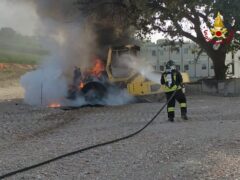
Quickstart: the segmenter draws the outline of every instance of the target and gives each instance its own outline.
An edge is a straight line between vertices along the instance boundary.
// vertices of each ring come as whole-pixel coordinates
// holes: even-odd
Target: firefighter
[[[76,87],[78,87],[80,84],[82,80],[82,76],[81,71],[79,67],[75,66],[73,74],[73,85]]]
[[[82,76],[81,71],[79,67],[75,66],[74,68],[73,75],[73,81],[71,85],[69,85],[68,90],[68,94],[67,98],[70,99],[74,100],[75,99],[76,99],[78,94],[80,93],[79,88],[80,90],[80,85],[82,81]]]
[[[187,120],[188,120],[187,113],[187,108],[186,99],[185,95],[182,90],[183,85],[182,83],[183,81],[182,76],[180,72],[176,70],[174,62],[171,60],[169,61],[168,61],[166,65],[166,69],[164,73],[162,74],[161,79],[161,85],[163,85],[163,88],[165,92],[168,103],[167,108],[168,115],[168,119],[170,122],[174,122],[174,120],[175,112],[174,114],[175,108],[175,100],[177,100],[180,104],[181,111],[181,115],[182,119]],[[169,102],[169,100],[172,97],[172,98]],[[176,90],[176,94],[175,92]]]

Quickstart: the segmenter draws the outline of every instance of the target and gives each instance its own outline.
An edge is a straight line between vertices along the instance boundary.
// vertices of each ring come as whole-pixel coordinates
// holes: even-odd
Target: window
[[[159,49],[159,54],[162,55],[164,55],[164,52],[162,48],[160,51]]]
[[[187,71],[189,70],[189,65],[184,65],[184,70]]]
[[[175,49],[176,54],[179,54],[180,53],[180,49],[178,48]]]
[[[153,65],[155,66],[152,66],[155,71],[157,68],[157,66]]]
[[[207,67],[204,63],[202,66],[202,70],[206,70],[207,68]]]
[[[188,48],[184,48],[184,54],[188,54]]]
[[[161,65],[160,67],[160,71],[164,71],[164,66]]]
[[[156,51],[154,49],[152,52],[152,56],[156,56]]]

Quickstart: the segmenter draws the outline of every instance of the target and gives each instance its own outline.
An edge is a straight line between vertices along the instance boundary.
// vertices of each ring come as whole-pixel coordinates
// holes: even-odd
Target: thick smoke
[[[25,74],[21,79],[21,83],[25,90],[25,102],[32,105],[48,105],[52,103],[77,106],[84,104],[85,102],[83,98],[79,98],[74,101],[66,100],[68,85],[72,83],[73,71],[74,67],[77,66],[83,71],[92,66],[92,58],[96,55],[106,59],[106,51],[102,51],[108,46],[112,44],[111,39],[117,41],[118,38],[113,38],[115,35],[114,27],[108,26],[104,23],[103,25],[82,17],[79,10],[74,2],[76,0],[58,0],[56,4],[56,0],[25,0],[24,3],[30,3],[36,11],[41,21],[37,30],[36,33],[40,38],[43,47],[49,51],[49,56],[44,58],[42,63],[37,70]],[[122,96],[118,99],[109,95],[106,104],[114,105],[117,104],[123,104],[132,99],[127,93],[121,92]],[[104,38],[109,36],[110,38]]]
[[[156,83],[160,83],[161,78],[161,74],[157,73],[154,73],[154,70],[152,66],[148,63],[147,62],[143,57],[138,57],[127,54],[125,54],[119,57],[119,61],[124,63],[125,65],[126,66],[131,68],[136,72],[140,73],[141,75],[149,80],[150,80]]]
[[[72,71],[75,66],[79,66],[83,69],[89,68],[91,56],[94,54],[93,50],[97,48],[95,44],[95,35],[87,25],[83,26],[78,12],[73,3],[73,1],[59,0],[57,4],[54,0],[42,0],[40,1],[34,1],[33,7],[35,8],[41,20],[37,33],[43,46],[44,48],[48,50],[50,54],[43,61],[38,70],[25,74],[21,79],[21,83],[25,89],[25,101],[30,104],[35,105],[47,105],[50,103],[56,103],[65,104],[64,99],[67,94],[68,84],[71,83]]]

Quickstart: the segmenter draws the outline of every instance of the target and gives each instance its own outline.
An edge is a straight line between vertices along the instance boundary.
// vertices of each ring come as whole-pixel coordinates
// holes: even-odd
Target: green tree
[[[239,19],[240,15],[238,15],[239,10],[238,1],[236,0],[228,0],[224,1],[220,0],[100,0],[102,1],[94,0],[78,0],[79,5],[85,14],[89,14],[93,15],[102,14],[101,18],[111,17],[113,22],[126,24],[122,28],[126,26],[132,25],[136,28],[138,36],[143,36],[155,31],[161,32],[173,38],[180,38],[185,37],[191,40],[200,46],[207,54],[211,58],[213,62],[216,79],[221,80],[226,78],[226,73],[227,67],[225,64],[226,55],[230,49],[230,39],[225,40],[216,51],[213,47],[213,44],[206,41],[202,29],[204,24],[210,28],[212,25],[212,20],[216,16],[219,9],[223,15],[225,20],[224,23],[228,31],[227,37],[228,36],[239,28]],[[121,22],[115,17],[119,17],[123,18]],[[231,25],[233,20],[235,20],[235,26]]]
[[[98,45],[102,47],[105,46],[109,46],[109,44],[113,45],[117,45],[131,42],[134,39],[130,38],[135,34],[135,30],[133,30],[130,22],[133,18],[133,14],[129,15],[130,13],[129,9],[131,9],[127,2],[123,2],[120,0],[100,0],[102,1],[94,0],[77,0],[77,3],[81,12],[84,17],[86,23],[94,30],[97,35],[97,41]],[[133,10],[137,8],[132,8]]]

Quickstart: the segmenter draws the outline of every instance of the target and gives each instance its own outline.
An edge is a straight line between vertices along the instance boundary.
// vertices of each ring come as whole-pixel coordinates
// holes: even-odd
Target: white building
[[[177,68],[182,72],[186,72],[189,74],[192,81],[203,78],[210,77],[214,77],[214,72],[212,60],[203,52],[199,57],[197,61],[196,61],[199,50],[198,46],[194,43],[190,42],[184,42],[181,46],[180,44],[172,46],[170,45],[166,45],[166,40],[162,39],[163,40],[158,40],[156,44],[154,43],[146,43],[142,45],[141,50],[141,55],[153,66],[156,71],[165,71],[165,65],[167,61],[172,60],[175,62]],[[229,76],[240,77],[240,52],[235,53],[237,54],[232,55],[232,53],[227,54],[226,60],[226,64],[229,64],[228,72]]]

